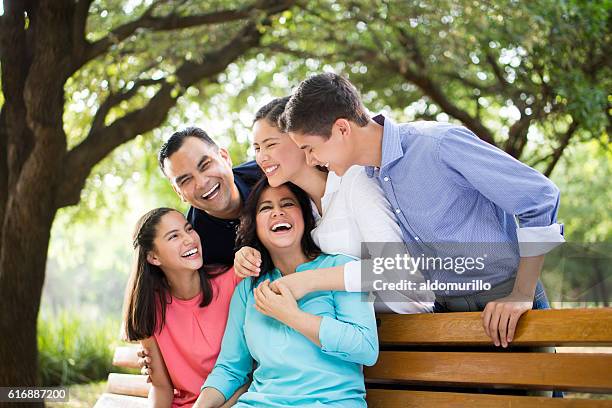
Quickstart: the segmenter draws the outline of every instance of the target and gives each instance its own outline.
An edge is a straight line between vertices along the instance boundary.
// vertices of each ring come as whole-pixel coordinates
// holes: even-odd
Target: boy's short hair
[[[165,175],[164,165],[164,161],[180,149],[187,138],[193,137],[202,141],[208,145],[217,149],[218,149],[218,145],[215,142],[203,129],[196,127],[189,127],[172,134],[168,140],[162,145],[158,154],[158,163],[161,170]]]
[[[337,119],[343,118],[358,124],[362,127],[367,125],[370,119],[357,90],[345,77],[332,73],[324,73],[310,77],[301,83],[290,98],[283,113],[280,117],[278,123],[280,130],[286,132],[296,132],[310,135],[331,136],[331,129]]]

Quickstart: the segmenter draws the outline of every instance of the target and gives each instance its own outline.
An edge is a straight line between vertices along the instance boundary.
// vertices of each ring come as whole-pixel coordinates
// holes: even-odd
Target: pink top
[[[179,407],[191,407],[199,395],[200,388],[212,370],[219,354],[228,316],[230,301],[235,287],[240,281],[232,268],[226,272],[212,279],[213,298],[210,304],[202,308],[198,306],[201,300],[201,294],[189,300],[182,300],[172,297],[171,303],[166,306],[165,324],[160,334],[156,329],[154,336],[159,347],[175,390],[172,408]],[[158,323],[162,314],[158,309]]]

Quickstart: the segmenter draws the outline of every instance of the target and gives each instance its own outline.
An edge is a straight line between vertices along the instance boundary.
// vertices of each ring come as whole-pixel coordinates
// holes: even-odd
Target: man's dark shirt
[[[191,206],[186,217],[201,238],[204,264],[214,264],[233,265],[234,260],[236,233],[239,223],[239,219],[229,219],[227,220],[214,217],[203,211]],[[254,184],[263,176],[263,174],[255,161],[250,161],[233,168],[234,177],[234,181],[239,191],[243,205],[248,197]]]

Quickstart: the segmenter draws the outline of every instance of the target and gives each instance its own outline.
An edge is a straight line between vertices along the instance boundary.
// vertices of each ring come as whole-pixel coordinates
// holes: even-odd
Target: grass
[[[38,324],[39,372],[41,386],[70,385],[105,380],[112,367],[112,359],[114,348],[119,342],[119,332],[120,324],[118,320],[108,319],[94,320],[81,317],[75,312],[66,311],[53,315],[40,318]]]

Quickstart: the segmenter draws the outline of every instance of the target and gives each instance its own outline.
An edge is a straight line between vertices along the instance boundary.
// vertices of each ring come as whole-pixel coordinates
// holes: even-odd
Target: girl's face
[[[156,236],[154,240],[154,249],[147,254],[147,261],[152,264],[159,266],[163,269],[170,270],[179,270],[183,269],[196,270],[202,267],[203,263],[201,243],[199,236],[183,215],[176,211],[172,211],[163,215],[157,227]]]
[[[304,170],[307,166],[305,154],[301,151],[288,135],[284,134],[277,128],[271,125],[267,119],[261,119],[254,123],[253,131],[254,139],[253,145],[256,155],[256,162],[263,171],[268,179],[270,186],[275,187],[279,186],[285,182],[294,180],[297,173]]]
[[[304,222],[301,208],[297,199],[287,186],[283,185],[277,187],[268,187],[261,195],[258,202],[256,210],[256,226],[257,236],[265,247],[272,253],[276,250],[281,249],[288,249],[295,248],[301,250],[301,240],[304,233]]]

